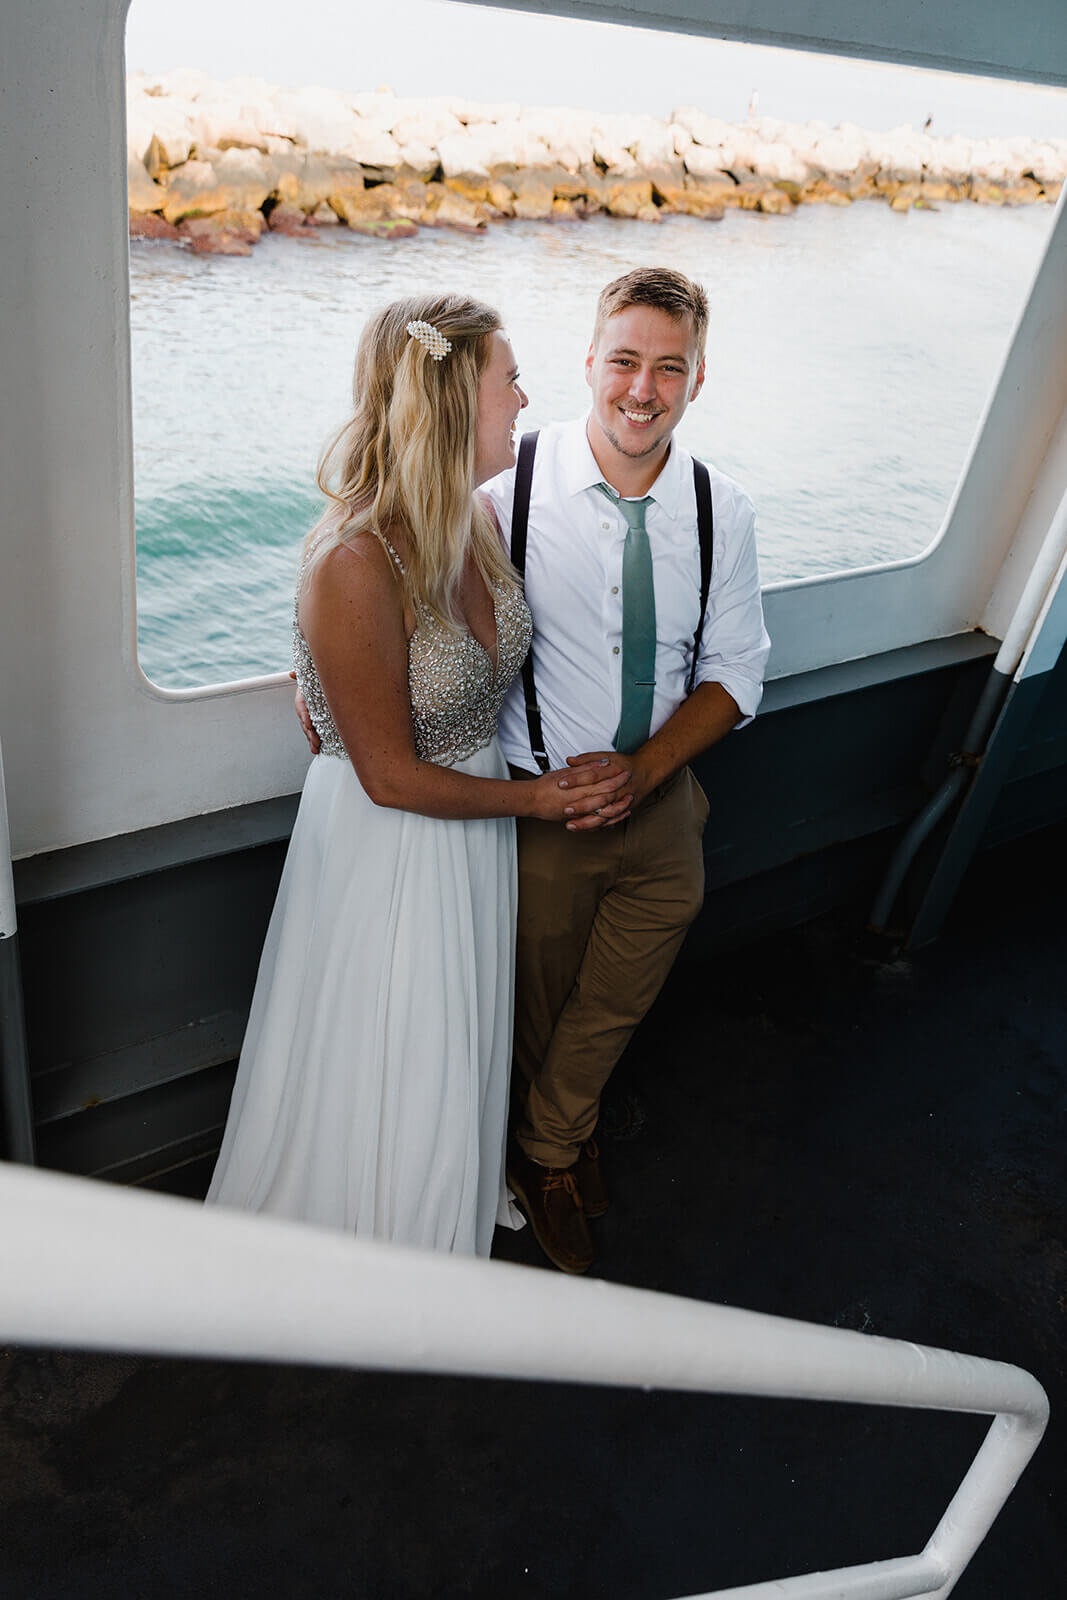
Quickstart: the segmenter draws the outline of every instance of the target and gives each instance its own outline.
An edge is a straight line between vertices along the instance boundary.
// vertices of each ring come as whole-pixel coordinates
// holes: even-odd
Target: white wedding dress
[[[425,1247],[488,1256],[495,1222],[522,1225],[507,1199],[503,1170],[511,1047],[516,897],[514,819],[447,821],[377,806],[367,797],[336,733],[305,640],[294,628],[296,675],[323,747],[311,763],[264,947],[227,1125],[208,1200]],[[423,612],[409,644],[409,680],[416,747],[420,757],[483,777],[508,777],[495,733],[498,708],[530,645],[530,613],[517,589],[496,592],[497,663],[468,632],[450,630]]]

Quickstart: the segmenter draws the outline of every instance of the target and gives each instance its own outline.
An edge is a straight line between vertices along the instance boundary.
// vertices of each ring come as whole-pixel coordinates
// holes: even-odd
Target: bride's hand
[[[633,797],[626,787],[631,775],[629,770],[611,771],[604,776],[605,762],[598,761],[586,765],[562,769],[544,774],[530,785],[534,801],[533,816],[545,821],[562,822],[571,829],[580,817],[587,819],[586,828],[600,826],[621,819],[628,813]]]

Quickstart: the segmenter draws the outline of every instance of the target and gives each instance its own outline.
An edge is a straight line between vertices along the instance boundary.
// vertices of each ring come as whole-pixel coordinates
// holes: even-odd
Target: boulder
[[[127,105],[127,144],[129,157],[145,160],[151,147],[155,144],[157,167],[151,175],[158,176],[158,171],[181,165],[189,159],[193,143],[189,111],[193,109],[184,102],[174,102],[147,93],[131,96]]]
[[[514,195],[507,184],[496,178],[491,178],[489,183],[488,196],[488,202],[496,215],[503,218],[514,217],[515,213],[514,204]]]
[[[791,215],[795,208],[794,202],[787,190],[778,185],[769,185],[761,194],[759,204],[759,210],[764,213],[779,215]]]
[[[281,199],[296,205],[309,214],[333,196],[344,196],[362,191],[364,184],[363,170],[359,163],[344,157],[329,158],[316,154],[291,152],[289,156],[272,158],[278,175],[274,191]]]
[[[435,177],[440,169],[440,160],[436,148],[413,141],[409,142],[398,142],[401,163],[396,172],[409,174],[425,181],[429,181]]]
[[[340,220],[350,227],[365,223],[395,220],[390,211],[390,196],[384,192],[389,186],[379,185],[369,189],[364,188],[333,192],[328,196],[329,204]]]
[[[636,175],[639,167],[633,152],[644,130],[642,119],[618,115],[598,114],[592,128],[593,156],[596,162],[616,176],[621,178]]]
[[[816,177],[808,179],[801,191],[800,198],[803,203],[818,203],[841,206],[846,206],[852,203],[853,197],[846,182],[839,178]]]
[[[340,219],[345,221],[345,206],[351,204],[357,210],[365,187],[363,172],[358,163],[343,158],[328,163],[328,172],[321,175],[328,185],[325,199]]]
[[[646,171],[651,167],[672,164],[676,159],[674,134],[671,126],[649,117],[642,120],[641,129],[632,153],[639,167]]]
[[[684,164],[686,170],[693,178],[734,183],[729,174],[731,152],[727,151],[723,145],[711,148],[693,144],[686,154]]]
[[[450,192],[461,195],[478,205],[490,204],[490,188],[492,181],[488,174],[462,173],[444,177],[444,185]]]
[[[232,147],[225,150],[216,164],[216,172],[220,185],[226,193],[228,208],[258,210],[272,191],[275,181],[275,172],[272,164],[258,150]]]
[[[731,137],[734,131],[733,125],[693,107],[680,107],[671,113],[671,123],[685,132],[693,143],[708,147],[718,146]]]
[[[514,159],[514,146],[512,141],[501,137],[497,129],[490,124],[469,128],[461,128],[458,132],[444,136],[438,141],[437,150],[443,175],[446,180],[463,175],[478,175],[488,180],[491,167]]]
[[[715,210],[736,204],[735,193],[737,186],[733,178],[721,171],[709,176],[701,176],[688,173],[685,180],[686,202],[687,211],[693,215],[707,215]]]
[[[969,176],[973,165],[973,141],[958,136],[929,138],[923,169],[923,177],[941,181],[959,181]]]
[[[391,183],[378,186],[376,192],[386,206],[391,217],[417,223],[425,221],[429,204],[429,191],[427,183],[414,177],[401,177]]]
[[[250,107],[219,93],[207,98],[201,97],[193,106],[190,123],[194,143],[199,147],[256,149],[266,155],[267,149],[263,128],[271,125],[270,119],[263,123],[262,108]]]
[[[650,164],[644,171],[651,184],[653,201],[662,209],[669,212],[686,213],[686,174],[682,161],[676,157],[668,162]]]
[[[432,226],[444,226],[470,234],[483,234],[486,229],[486,214],[484,208],[460,194],[454,193],[441,184],[428,184],[428,206],[426,220]]]
[[[313,231],[307,215],[299,206],[280,201],[271,208],[267,217],[267,225],[270,231],[290,236],[308,237]]]
[[[227,233],[251,245],[258,241],[266,227],[266,220],[260,210],[232,209],[201,218],[189,218],[182,223],[179,230],[182,235],[190,238],[210,237],[219,233]]]
[[[221,191],[215,169],[210,162],[190,160],[170,173],[163,213],[167,220],[176,224],[188,216],[201,216],[225,210],[227,202]]]
[[[1007,185],[1005,189],[1005,203],[1009,205],[1026,205],[1040,202],[1044,200],[1045,194],[1043,187],[1032,177],[1024,176]]]
[[[877,195],[879,174],[876,164],[869,160],[862,163],[859,168],[845,179],[848,194],[852,200],[872,198]]]
[[[953,180],[932,178],[924,174],[921,184],[920,199],[924,205],[943,202],[958,202],[967,198],[967,190],[965,182]]]
[[[209,217],[189,217],[181,222],[178,229],[180,236],[187,239],[195,253],[235,256],[250,256],[252,246],[259,236],[259,232],[242,225],[241,218],[230,219],[225,212]]]
[[[819,136],[813,141],[808,159],[811,165],[826,175],[848,175],[853,173],[866,161],[870,160],[867,141],[859,134],[859,130],[851,132],[843,128]]]
[[[177,227],[169,223],[160,215],[153,213],[140,213],[131,209],[129,215],[129,237],[175,240],[180,237]]]
[[[1067,140],[1036,141],[1031,151],[1027,169],[1046,189],[1051,185],[1060,186],[1067,177]]]
[[[142,163],[134,158],[128,162],[128,204],[131,212],[142,213],[162,212],[167,196],[167,190],[151,178]]]
[[[390,131],[399,145],[415,144],[437,149],[442,139],[461,134],[464,130],[464,123],[446,107],[427,105],[414,114],[401,117],[394,122]]]
[[[870,157],[877,160],[884,171],[891,174],[899,183],[919,182],[928,160],[936,158],[936,141],[926,135],[917,133],[907,124],[891,130],[888,134],[870,134],[866,141]]]
[[[513,154],[511,158],[521,165],[553,164],[573,173],[594,161],[594,119],[589,112],[569,108],[549,107],[531,107],[523,110],[514,124],[501,128],[501,134],[511,138]]]
[[[515,217],[525,220],[547,220],[553,215],[554,185],[544,171],[518,171],[509,185],[514,196],[513,207]]]
[[[801,188],[812,174],[807,163],[785,144],[762,142],[754,151],[753,169],[757,175],[775,183],[788,182]]]
[[[898,212],[906,212],[919,202],[922,188],[920,181],[915,180],[897,184],[889,200],[891,209]]]
[[[141,165],[153,181],[164,179],[170,167],[158,138],[153,133],[142,163],[136,156],[130,156],[128,166]]]
[[[612,183],[607,197],[607,209],[612,216],[649,221],[659,220],[659,213],[653,202],[651,181],[645,178],[635,176]]]
[[[186,217],[206,216],[227,210],[258,210],[276,187],[276,175],[257,151],[231,149],[219,155],[215,161],[191,160],[169,174],[163,213],[167,220],[176,224]]]
[[[328,154],[345,152],[349,143],[356,135],[359,118],[340,93],[329,89],[306,88],[297,90],[279,89],[274,96],[276,120],[271,132],[288,138],[295,144],[310,151]]]
[[[352,135],[339,152],[345,156],[358,162],[365,167],[369,166],[390,172],[403,163],[400,147],[391,133],[381,125],[362,118],[357,118]]]
[[[732,204],[743,210],[761,210],[764,197],[773,186],[752,175],[744,176],[734,187]]]
[[[687,180],[683,194],[683,201],[679,209],[688,215],[707,221],[721,221],[725,214],[725,202],[716,195],[714,188],[706,190],[702,187],[701,181]],[[729,188],[735,187],[730,183]]]
[[[402,239],[417,236],[418,228],[415,223],[404,219],[389,218],[378,220],[364,220],[347,223],[350,231],[364,236],[387,240]]]

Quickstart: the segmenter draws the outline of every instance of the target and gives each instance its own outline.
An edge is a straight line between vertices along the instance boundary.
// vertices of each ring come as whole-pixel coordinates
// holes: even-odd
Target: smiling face
[[[529,402],[518,381],[519,375],[511,345],[503,331],[497,330],[488,336],[490,355],[479,382],[476,432],[475,485],[482,483],[513,465],[515,461],[515,426],[519,413]]]
[[[672,432],[703,385],[705,367],[698,346],[691,316],[674,318],[665,311],[645,305],[632,305],[606,318],[595,335],[586,360],[586,374],[593,398],[587,433],[594,456],[610,484],[624,494],[644,492],[654,482],[668,454]]]

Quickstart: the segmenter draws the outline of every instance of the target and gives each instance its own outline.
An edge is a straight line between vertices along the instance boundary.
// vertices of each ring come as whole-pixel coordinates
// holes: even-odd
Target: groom
[[[593,402],[587,417],[526,438],[516,468],[484,485],[524,582],[535,628],[530,660],[501,711],[499,738],[516,780],[597,756],[630,773],[631,800],[569,825],[518,820],[519,896],[513,1089],[519,1114],[508,1160],[508,1180],[548,1258],[563,1271],[581,1274],[594,1262],[588,1222],[609,1205],[594,1138],[602,1090],[635,1028],[659,992],[704,895],[701,835],[710,808],[687,763],[755,714],[769,645],[763,624],[751,502],[738,484],[714,469],[705,470],[674,440],[674,430],[704,384],[708,308],[704,289],[673,270],[650,267],[629,272],[602,290],[585,365]]]

